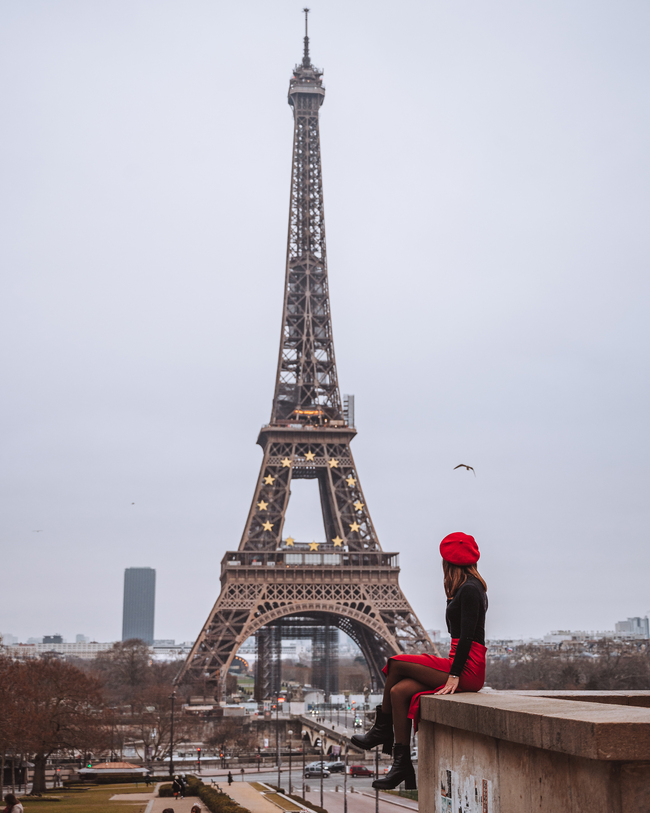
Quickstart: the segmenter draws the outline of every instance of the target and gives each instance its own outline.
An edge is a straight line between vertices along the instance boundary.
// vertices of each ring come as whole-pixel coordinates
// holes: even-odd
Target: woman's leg
[[[420,664],[391,658],[388,662],[388,673],[385,685],[382,704],[382,711],[387,714],[392,714],[391,692],[395,686],[406,679],[412,679],[424,687],[411,692],[411,697],[418,692],[437,688],[445,684],[449,673]]]
[[[393,718],[394,738],[395,744],[409,745],[410,741],[412,723],[408,716],[409,709],[412,697],[417,693],[429,690],[431,687],[410,678],[404,678],[394,685],[391,691],[391,702],[393,713]]]

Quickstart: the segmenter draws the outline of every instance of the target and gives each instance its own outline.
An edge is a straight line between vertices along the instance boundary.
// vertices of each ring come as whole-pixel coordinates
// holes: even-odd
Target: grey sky
[[[442,628],[444,604],[437,544],[453,529],[474,533],[483,551],[481,567],[490,587],[489,636],[538,635],[555,628],[611,629],[617,620],[649,611],[648,292],[650,6],[645,2],[315,2],[311,18],[312,60],[325,69],[326,98],[321,117],[331,297],[341,390],[356,393],[359,436],[352,444],[367,502],[384,549],[401,551],[402,586],[426,627]],[[123,568],[148,565],[158,570],[156,636],[194,639],[218,594],[220,557],[238,546],[261,458],[256,431],[269,417],[279,339],[293,120],[285,98],[292,67],[301,55],[302,4],[285,2],[11,1],[0,6],[2,346],[2,591],[0,630],[21,636],[83,632],[100,641],[120,637]],[[284,529],[295,536],[320,536],[302,486]],[[475,466],[477,476],[452,468],[462,462]]]

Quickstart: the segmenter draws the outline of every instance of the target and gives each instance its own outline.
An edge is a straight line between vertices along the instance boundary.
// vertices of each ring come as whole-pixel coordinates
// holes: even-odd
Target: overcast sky
[[[438,541],[455,529],[476,535],[489,588],[488,637],[538,636],[555,629],[613,629],[615,621],[650,611],[648,297],[650,5],[646,1],[424,2],[313,0],[310,26],[313,62],[325,70],[321,125],[330,280],[335,342],[342,391],[356,394],[358,436],[352,445],[366,499],[384,550],[400,551],[401,586],[427,629],[445,626]],[[6,0],[0,7],[0,203],[2,400],[2,591],[0,631],[20,636],[85,633],[98,642],[120,638],[124,567],[149,565],[157,570],[156,638],[195,639],[219,592],[220,559],[239,543],[263,453],[254,441],[270,415],[281,319],[293,121],[286,97],[292,66],[302,57],[302,3],[220,0]],[[297,485],[284,531],[307,541],[324,537],[311,483]],[[454,465],[474,465],[476,477]]]

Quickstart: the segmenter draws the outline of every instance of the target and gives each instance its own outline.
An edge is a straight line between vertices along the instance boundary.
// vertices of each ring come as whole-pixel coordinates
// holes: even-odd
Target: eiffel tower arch
[[[319,126],[319,111],[325,96],[321,71],[312,66],[306,29],[302,62],[295,67],[287,96],[294,115],[294,131],[289,224],[281,337],[271,421],[261,429],[257,442],[263,448],[263,460],[239,548],[224,555],[221,570],[221,591],[178,677],[211,682],[220,696],[224,693],[227,672],[241,644],[255,634],[258,647],[256,696],[260,699],[276,694],[280,686],[279,652],[283,635],[303,625],[304,637],[321,636],[321,664],[332,661],[332,630],[341,630],[356,642],[366,659],[374,686],[383,686],[382,668],[390,655],[406,652],[437,652],[399,586],[398,553],[382,551],[368,508],[350,446],[355,434],[352,400],[342,405],[335,362],[328,283]],[[304,544],[282,534],[293,479],[314,479],[318,482],[326,540]],[[331,673],[324,667],[321,680],[331,684]]]

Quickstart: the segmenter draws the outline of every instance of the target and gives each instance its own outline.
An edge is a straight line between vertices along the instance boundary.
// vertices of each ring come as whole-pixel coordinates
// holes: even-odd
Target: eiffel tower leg
[[[270,698],[277,698],[281,688],[281,630],[277,625],[262,627],[256,634],[256,661],[255,698],[259,703]]]

